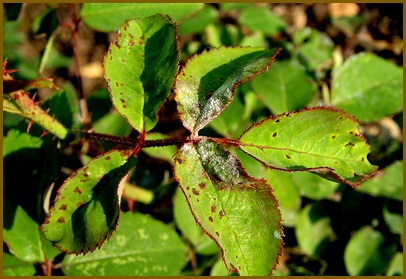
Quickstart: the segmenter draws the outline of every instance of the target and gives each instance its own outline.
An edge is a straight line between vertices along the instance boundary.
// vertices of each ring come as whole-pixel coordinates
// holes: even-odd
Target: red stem
[[[106,141],[125,145],[134,146],[134,152],[138,152],[140,148],[155,147],[159,147],[171,145],[175,145],[190,142],[196,142],[202,140],[210,140],[222,145],[240,146],[240,141],[236,140],[221,138],[204,137],[204,136],[197,137],[181,136],[155,140],[145,140],[145,133],[142,133],[139,138],[134,138],[124,137],[102,134],[95,133],[81,132],[86,139]]]
[[[72,41],[73,53],[75,68],[75,75],[77,82],[77,93],[79,100],[79,105],[81,113],[82,119],[85,129],[90,129],[90,118],[86,101],[83,90],[83,86],[82,79],[80,71],[80,57],[79,42],[78,27],[81,19],[76,17],[75,4],[70,4],[70,8],[71,22],[69,25],[72,35]]]

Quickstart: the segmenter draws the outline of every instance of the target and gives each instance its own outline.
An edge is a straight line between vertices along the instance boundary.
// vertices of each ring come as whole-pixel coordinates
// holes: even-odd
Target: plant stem
[[[177,136],[175,137],[167,138],[163,139],[151,140],[141,140],[141,148],[154,147],[159,147],[171,145],[176,145],[184,143],[193,142],[197,142],[201,140],[210,140],[222,145],[240,146],[240,141],[236,140],[221,138],[217,138],[202,136],[193,137],[189,136]],[[106,141],[125,145],[134,146],[140,141],[140,138],[133,138],[117,136],[96,133],[84,132],[80,132],[86,139]]]
[[[76,17],[75,4],[70,4],[70,9],[71,21],[70,28],[72,35],[72,41],[73,53],[75,68],[75,75],[77,82],[77,86],[76,90],[79,100],[79,105],[82,119],[85,129],[89,129],[91,125],[89,113],[87,103],[84,95],[82,79],[80,71],[80,56],[79,45],[78,26],[81,20]]]
[[[42,110],[28,95],[28,94],[21,90],[11,93],[11,97],[18,109],[20,109],[22,114],[39,125],[53,134],[61,140],[65,139],[68,134],[68,129],[59,122],[49,115],[47,111]]]

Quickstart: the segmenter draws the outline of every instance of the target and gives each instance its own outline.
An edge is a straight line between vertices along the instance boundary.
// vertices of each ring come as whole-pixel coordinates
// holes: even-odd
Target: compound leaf
[[[41,228],[44,233],[45,237],[49,240],[62,251],[78,254],[92,251],[101,246],[106,239],[113,233],[117,224],[119,215],[119,205],[122,192],[122,188],[118,186],[129,171],[135,166],[136,160],[131,150],[127,151],[119,150],[114,150],[105,153],[91,161],[68,178],[58,191],[56,200]]]
[[[117,39],[110,45],[109,50],[104,59],[105,77],[108,83],[113,104],[116,108],[138,132],[151,130],[157,123],[157,111],[171,91],[178,68],[179,54],[176,28],[170,19],[159,15],[140,19],[126,21],[120,29]]]
[[[354,187],[360,184],[360,182],[369,178],[377,169],[368,162],[367,155],[370,150],[359,130],[357,121],[352,117],[339,110],[325,107],[318,107],[294,113],[283,114],[275,117],[268,118],[250,127],[240,138],[240,149],[273,168],[291,171],[311,171],[328,179],[348,184]]]
[[[234,48],[220,47],[194,56],[190,59],[177,77],[175,89],[175,98],[178,104],[178,108],[183,125],[194,134],[195,134],[219,114],[230,103],[234,96],[235,88],[240,84],[247,81],[267,69],[273,62],[278,51],[277,49],[266,50],[258,47],[238,47]]]
[[[282,244],[281,236],[283,235],[280,223],[281,218],[277,202],[269,185],[263,180],[258,180],[250,176],[245,172],[237,158],[214,142],[202,139],[197,143],[186,143],[175,156],[175,173],[193,214],[198,223],[204,230],[220,247],[225,264],[229,272],[237,272],[241,275],[269,275],[275,267]]]

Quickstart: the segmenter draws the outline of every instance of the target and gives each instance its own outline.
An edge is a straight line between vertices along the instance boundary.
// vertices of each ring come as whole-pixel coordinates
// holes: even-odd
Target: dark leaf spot
[[[281,121],[278,119],[274,122],[279,123]]]
[[[110,160],[111,158],[112,157],[109,156],[105,157],[105,160]]]
[[[350,146],[355,146],[352,142],[348,142],[345,146],[345,147]]]
[[[127,105],[123,105],[123,108],[127,108]]]
[[[337,135],[334,135],[330,138],[334,139],[336,136]]]
[[[121,102],[124,103],[125,103],[125,100],[124,99],[120,99]]]
[[[276,131],[275,133],[273,133],[272,137],[276,137],[277,135]]]
[[[217,236],[219,236],[219,232],[215,232]]]
[[[211,205],[211,212],[215,213],[213,212],[215,212],[217,208],[216,209],[216,205]]]
[[[86,173],[82,176],[86,177],[90,176]]]
[[[221,211],[220,209],[219,214],[220,219],[222,219],[225,215],[225,213],[222,209]]]
[[[195,195],[199,195],[199,191],[195,188],[192,188],[192,193]]]
[[[235,258],[238,259],[238,255],[235,255]]]
[[[57,221],[59,223],[64,223],[65,221],[63,217],[59,217]]]
[[[213,219],[210,215],[208,218],[210,222],[213,222]]]
[[[206,186],[206,184],[202,182],[199,183],[199,188],[202,189],[204,189]]]
[[[289,155],[285,154],[286,158],[291,159],[291,157]]]
[[[76,187],[73,192],[79,194],[83,193],[82,192],[78,187]]]
[[[84,183],[88,181],[89,180],[84,179],[79,181],[83,183]]]
[[[363,158],[362,156],[361,161],[364,162],[364,157]]]
[[[58,208],[61,210],[66,210],[67,209],[67,205],[65,204],[62,205]]]

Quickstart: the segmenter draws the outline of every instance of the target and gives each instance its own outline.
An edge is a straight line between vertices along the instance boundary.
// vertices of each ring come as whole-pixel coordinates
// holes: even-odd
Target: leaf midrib
[[[252,144],[247,144],[241,143],[240,146],[244,146],[257,148],[264,152],[263,149],[269,149],[281,151],[288,151],[296,153],[305,154],[311,156],[324,158],[328,159],[339,160],[350,162],[355,162],[359,163],[359,161],[357,160],[353,160],[345,158],[334,157],[318,154],[310,153],[306,151],[296,150],[288,148],[271,147],[267,146],[263,146]]]

